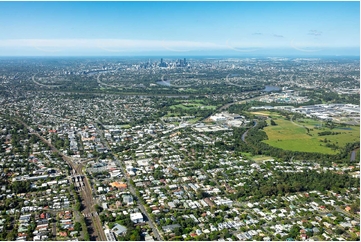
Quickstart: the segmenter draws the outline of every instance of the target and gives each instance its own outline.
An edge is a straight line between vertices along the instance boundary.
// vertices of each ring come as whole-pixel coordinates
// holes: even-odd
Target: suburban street
[[[148,221],[147,222],[152,229],[154,236],[158,239],[156,240],[162,241],[164,240],[160,232],[152,219],[144,207],[144,206],[140,201],[140,199],[137,199],[139,208],[142,212],[146,216]],[[131,179],[127,174],[124,165],[120,162],[115,154],[113,154],[116,164],[120,167],[123,174],[126,177],[127,181],[127,185],[129,190],[134,197],[137,198],[136,190],[132,184]],[[111,150],[108,143],[104,138],[104,135],[102,131],[96,123],[97,130],[100,138],[102,142],[106,147],[109,151]]]
[[[164,240],[160,232],[152,219],[139,198],[137,199],[138,207],[141,211],[147,218],[147,222],[148,224],[152,229],[154,236],[158,239],[156,240],[162,241]],[[137,194],[135,189],[133,185],[132,186],[131,178],[128,176],[124,167],[121,163],[116,157],[115,160],[115,161],[121,169],[123,173],[127,180],[127,185],[129,190],[133,197],[137,198]]]

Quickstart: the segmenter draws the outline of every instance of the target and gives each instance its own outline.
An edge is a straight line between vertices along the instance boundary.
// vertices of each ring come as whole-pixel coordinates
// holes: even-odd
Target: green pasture
[[[310,130],[309,133],[313,135],[311,136],[317,137],[320,139],[318,140],[325,139],[330,140],[331,143],[337,143],[338,146],[343,147],[348,143],[352,143],[355,142],[360,141],[360,126],[344,125],[336,124],[335,128],[331,129],[325,126],[325,122],[321,122],[320,120],[307,119],[303,119],[301,120],[293,121],[298,124],[308,128]],[[341,133],[336,135],[331,135],[319,136],[318,133],[323,131],[327,131],[336,132]]]
[[[348,143],[360,141],[360,126],[348,126],[336,125],[336,127],[332,129],[325,127],[325,122],[322,122],[318,120],[308,119],[297,120],[293,122],[284,119],[280,114],[272,112],[261,112],[270,116],[278,124],[275,126],[270,126],[270,120],[267,120],[268,126],[263,129],[267,134],[268,140],[263,141],[272,146],[287,150],[307,152],[314,152],[328,154],[335,154],[341,152],[337,149],[334,149],[325,145],[330,144],[337,146],[341,149]],[[318,133],[323,131],[340,132],[340,134],[319,136]],[[310,129],[308,133],[306,128]],[[326,138],[327,142],[324,142]]]
[[[188,122],[193,124],[197,122],[202,118],[198,117],[196,118],[187,120],[187,122]]]
[[[253,158],[252,157],[252,153],[248,152],[241,152],[241,155],[245,160]]]

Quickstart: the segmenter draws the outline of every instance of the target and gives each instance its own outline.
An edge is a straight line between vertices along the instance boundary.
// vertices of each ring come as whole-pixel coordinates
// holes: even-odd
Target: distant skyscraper
[[[163,62],[163,58],[161,58],[161,61],[159,66],[162,67],[167,67],[167,63]]]

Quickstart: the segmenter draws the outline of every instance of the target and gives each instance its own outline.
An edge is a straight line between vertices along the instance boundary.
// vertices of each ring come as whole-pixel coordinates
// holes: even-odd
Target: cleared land
[[[356,142],[360,141],[360,126],[337,126],[332,129],[325,127],[325,123],[317,120],[310,119],[294,120],[294,123],[285,119],[284,117],[277,113],[273,112],[257,112],[258,116],[261,113],[265,114],[272,118],[276,122],[276,126],[270,126],[270,120],[267,120],[269,126],[263,129],[267,134],[269,139],[264,142],[272,146],[287,150],[309,152],[314,152],[328,154],[334,154],[339,153],[342,148],[348,143]],[[340,134],[332,135],[327,135],[319,136],[318,133],[326,131],[337,132]],[[306,128],[310,129],[308,132]],[[327,147],[329,146],[335,146],[333,147]],[[337,146],[337,149],[333,148]]]

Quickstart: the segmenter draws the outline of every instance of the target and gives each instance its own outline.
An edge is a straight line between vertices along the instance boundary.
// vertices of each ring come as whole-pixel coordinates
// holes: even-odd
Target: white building
[[[112,233],[109,229],[105,229],[107,230],[104,230],[105,236],[106,234],[107,241],[116,241],[115,237],[113,233],[113,231]]]
[[[130,218],[133,223],[142,223],[143,221],[143,215],[139,212],[135,213],[131,213],[130,215]]]

